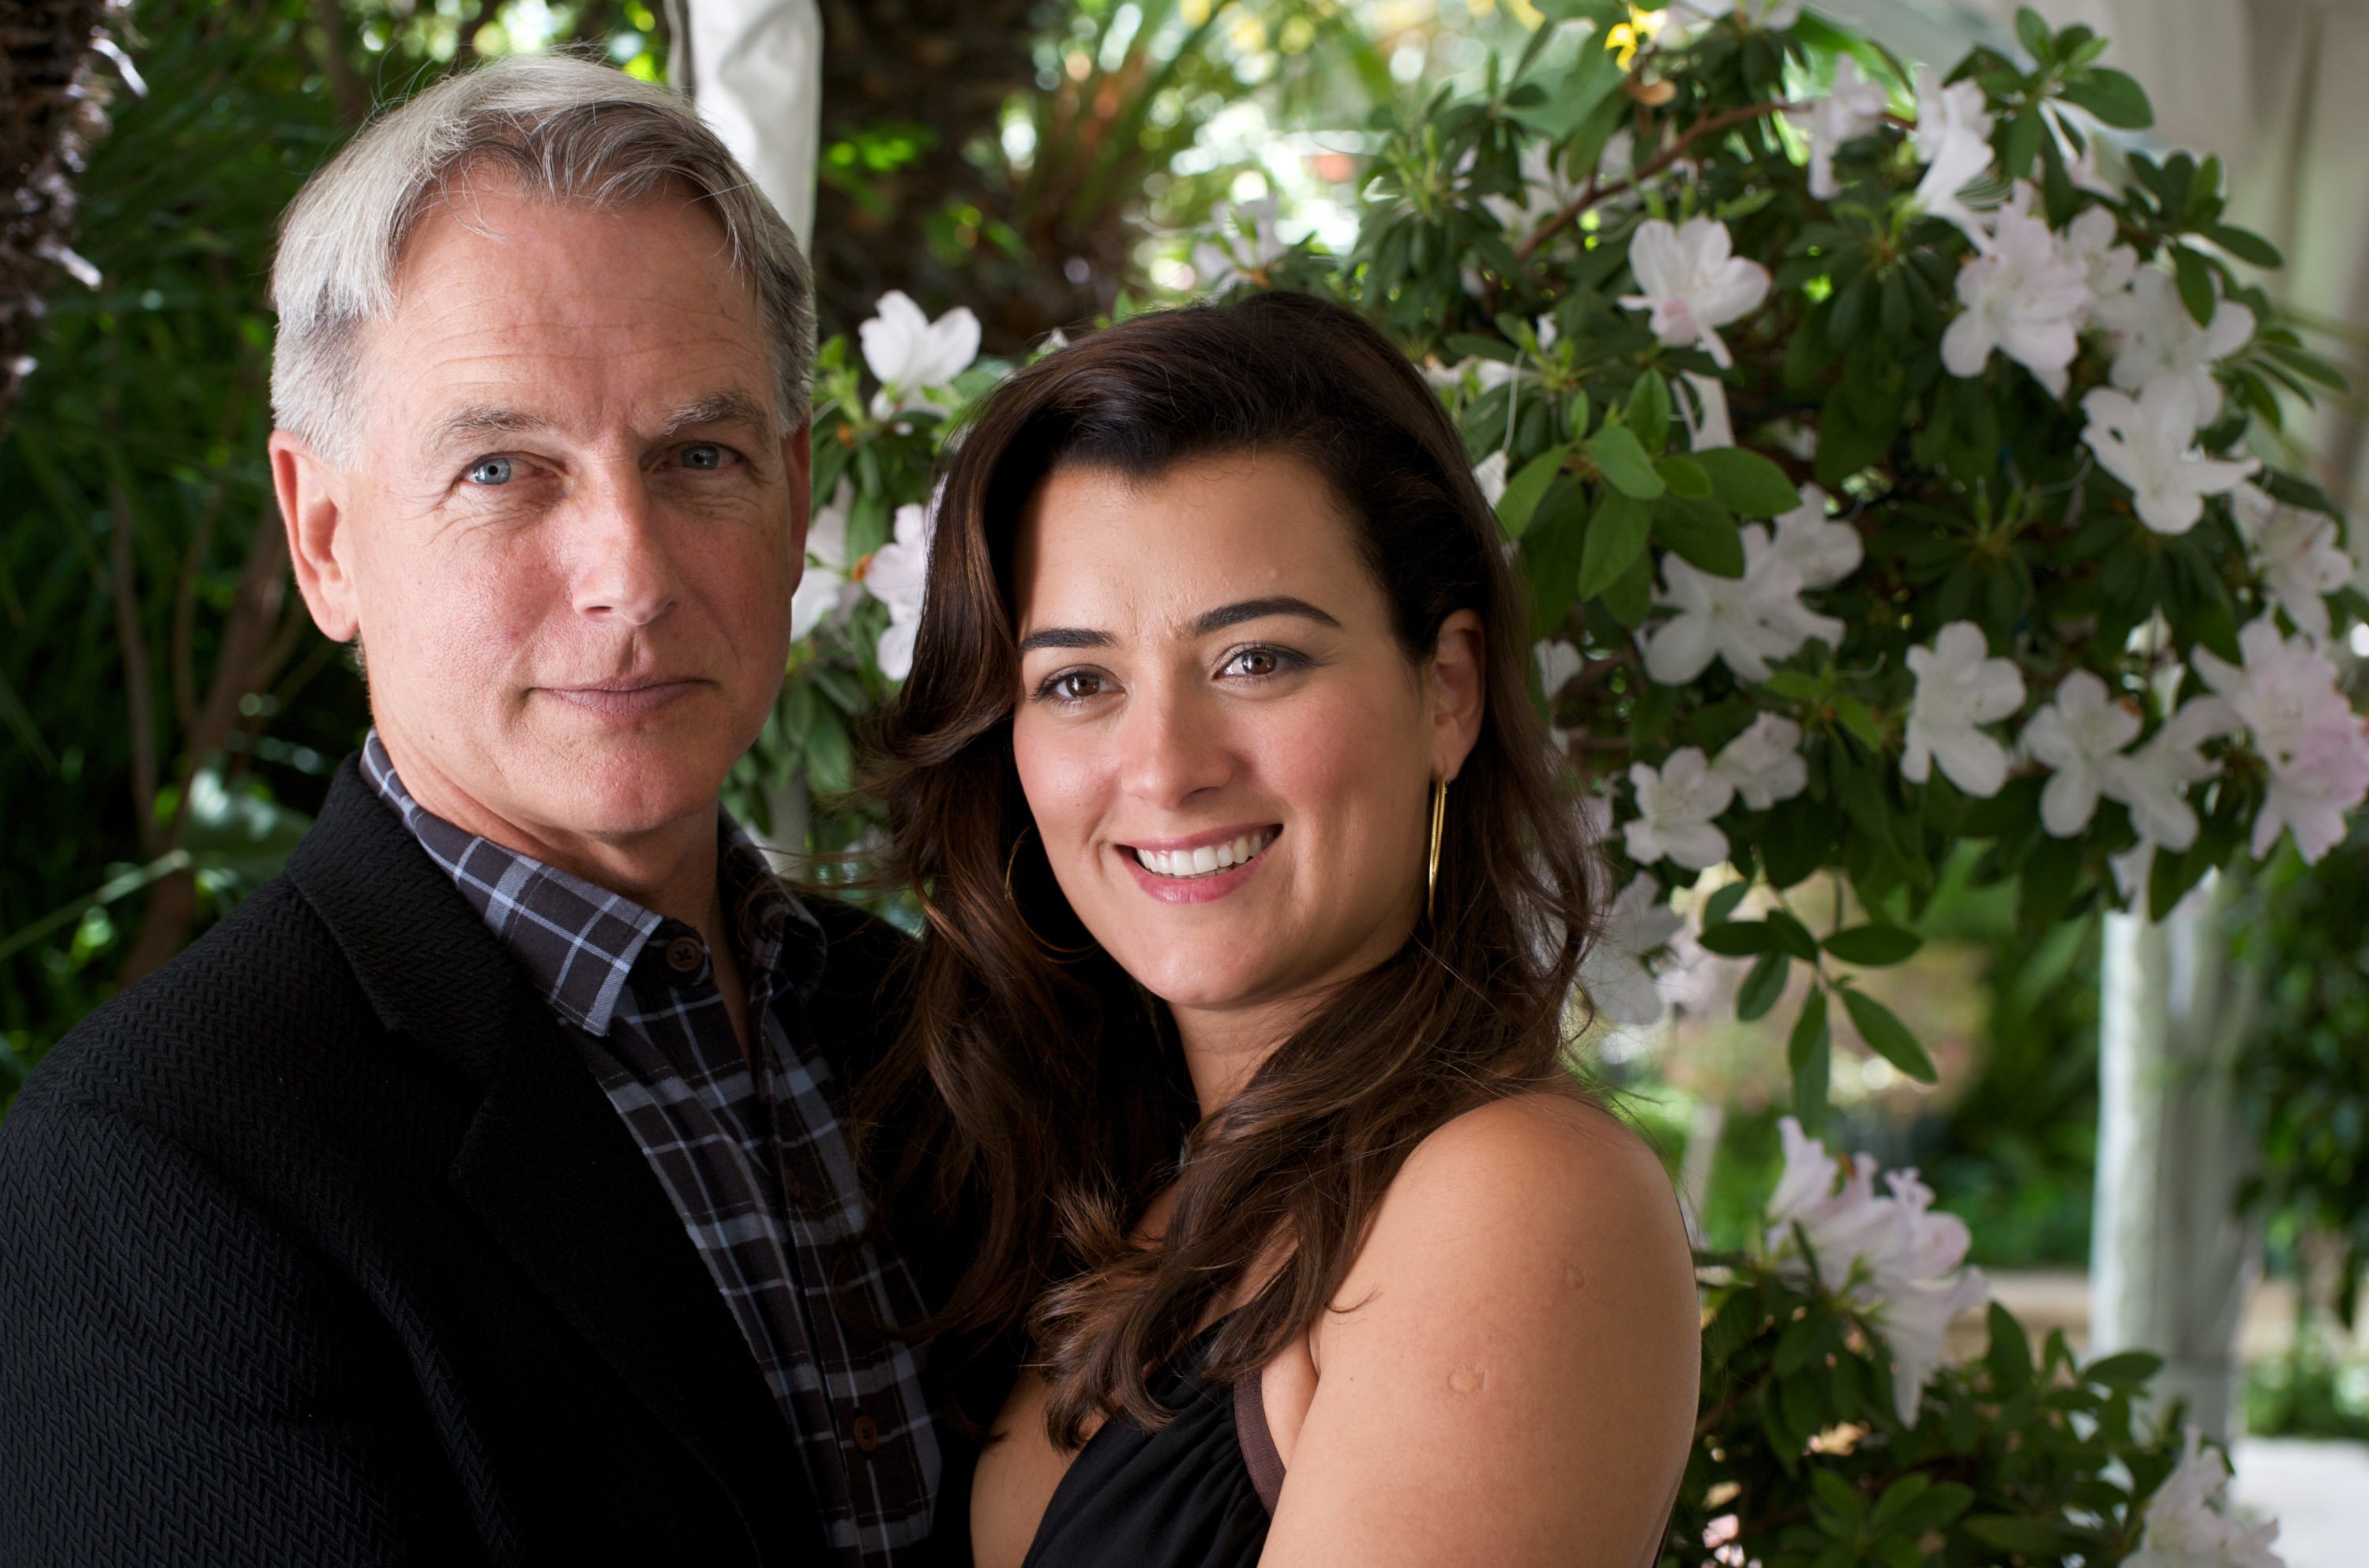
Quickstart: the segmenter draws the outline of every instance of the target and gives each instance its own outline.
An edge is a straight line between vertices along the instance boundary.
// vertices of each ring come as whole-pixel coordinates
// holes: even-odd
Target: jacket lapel
[[[766,1559],[811,1560],[823,1547],[797,1447],[713,1279],[641,1152],[557,1022],[457,891],[347,760],[316,826],[291,861],[288,872],[334,933],[385,1024],[485,1087],[448,1174],[455,1190],[566,1320],[729,1492]]]

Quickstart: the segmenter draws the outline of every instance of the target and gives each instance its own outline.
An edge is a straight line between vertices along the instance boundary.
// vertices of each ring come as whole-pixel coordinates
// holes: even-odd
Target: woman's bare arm
[[[1291,1442],[1285,1489],[1262,1563],[1267,1568],[1432,1568],[1466,1563],[1498,1568],[1635,1568],[1653,1562],[1691,1441],[1699,1370],[1699,1317],[1690,1256],[1671,1185],[1644,1143],[1604,1111],[1568,1098],[1537,1093],[1471,1111],[1425,1139],[1393,1183],[1347,1282],[1313,1338],[1317,1390]]]

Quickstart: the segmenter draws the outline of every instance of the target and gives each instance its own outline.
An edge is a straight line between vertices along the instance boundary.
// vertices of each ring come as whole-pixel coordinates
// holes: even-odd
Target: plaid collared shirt
[[[888,1324],[915,1322],[923,1307],[902,1261],[878,1253],[862,1235],[864,1208],[828,1064],[804,1042],[802,1005],[822,976],[823,933],[738,827],[725,818],[718,860],[722,905],[733,914],[761,1072],[752,1071],[728,1018],[705,944],[692,927],[452,826],[410,797],[374,730],[362,751],[363,773],[542,990],[658,1176],[732,1312],[798,1443],[832,1545],[867,1566],[888,1564],[929,1535],[941,1464],[914,1345],[843,1322],[831,1299],[836,1288]]]

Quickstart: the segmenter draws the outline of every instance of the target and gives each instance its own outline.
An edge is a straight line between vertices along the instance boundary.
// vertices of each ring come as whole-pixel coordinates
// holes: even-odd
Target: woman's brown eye
[[[1263,649],[1250,649],[1237,654],[1232,662],[1237,673],[1255,677],[1262,677],[1277,673],[1281,667],[1280,660],[1273,651]]]
[[[1054,683],[1055,694],[1065,701],[1079,701],[1097,694],[1100,689],[1099,678],[1086,672],[1072,672],[1057,678]]]

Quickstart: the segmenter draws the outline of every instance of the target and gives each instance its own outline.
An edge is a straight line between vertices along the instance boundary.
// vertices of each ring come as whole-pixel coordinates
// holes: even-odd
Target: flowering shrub
[[[1662,1564],[1818,1568],[1863,1562],[1899,1565],[2073,1562],[2150,1568],[2277,1568],[2274,1524],[2237,1520],[2226,1502],[2226,1461],[2191,1433],[2156,1432],[2134,1410],[2157,1359],[2130,1353],[2080,1364],[2054,1332],[2036,1353],[2011,1314],[1991,1304],[1986,1354],[1962,1366],[1941,1359],[1941,1330],[1951,1318],[1986,1299],[1979,1272],[1961,1267],[1968,1239],[1963,1224],[1929,1210],[1930,1194],[1911,1172],[1886,1173],[1883,1194],[1865,1155],[1839,1162],[1788,1118],[1783,1174],[1769,1205],[1770,1232],[1758,1254],[1701,1260],[1706,1314],[1701,1416]]]

